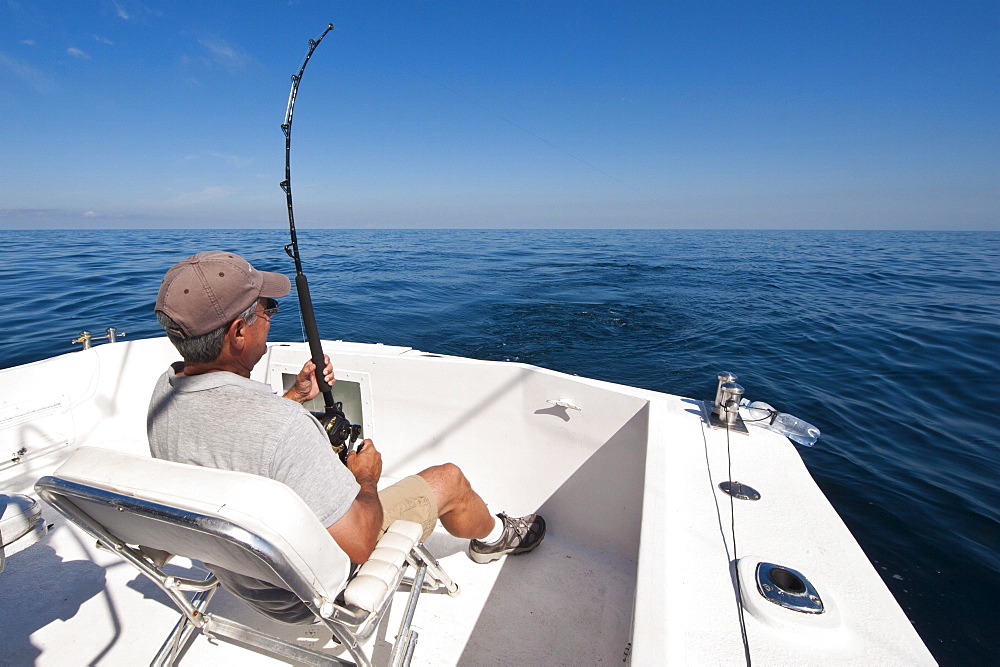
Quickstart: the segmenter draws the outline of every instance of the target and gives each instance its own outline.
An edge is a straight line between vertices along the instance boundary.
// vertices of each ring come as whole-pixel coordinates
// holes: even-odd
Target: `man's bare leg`
[[[489,535],[496,522],[496,518],[490,513],[486,504],[475,491],[459,467],[448,463],[426,469],[418,474],[428,482],[434,492],[438,507],[439,520],[449,533],[460,538],[481,539]]]

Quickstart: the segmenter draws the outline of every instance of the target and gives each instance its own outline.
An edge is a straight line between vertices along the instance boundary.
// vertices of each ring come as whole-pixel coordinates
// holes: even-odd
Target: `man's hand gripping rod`
[[[307,279],[302,268],[294,220],[290,172],[291,129],[295,102],[299,85],[305,69],[315,49],[334,26],[329,24],[323,33],[315,40],[309,40],[309,48],[298,74],[292,76],[292,82],[284,122],[281,127],[285,136],[285,178],[280,185],[285,193],[289,220],[291,243],[285,246],[286,253],[294,260],[296,271],[295,284],[312,360],[315,365],[315,379],[324,397],[325,411],[322,415],[317,415],[327,432],[333,449],[344,460],[361,432],[361,426],[350,424],[343,412],[341,404],[334,401],[332,387],[323,379],[324,357]]]

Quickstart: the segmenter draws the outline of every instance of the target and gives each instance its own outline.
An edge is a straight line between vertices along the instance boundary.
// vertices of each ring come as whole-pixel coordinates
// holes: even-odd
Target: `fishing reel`
[[[336,402],[334,406],[335,410],[327,413],[312,413],[320,422],[328,437],[333,450],[345,464],[348,454],[361,434],[362,429],[361,425],[351,424],[344,413],[341,402]]]

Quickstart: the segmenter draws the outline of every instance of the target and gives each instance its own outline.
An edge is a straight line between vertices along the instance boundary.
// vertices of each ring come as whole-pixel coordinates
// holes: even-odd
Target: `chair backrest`
[[[40,479],[36,487],[43,498],[54,504],[70,502],[83,516],[71,517],[86,529],[89,520],[126,544],[138,545],[201,561],[284,587],[306,600],[333,600],[349,580],[350,561],[301,498],[287,486],[275,480],[250,474],[189,465],[89,447],[80,447],[53,475]]]

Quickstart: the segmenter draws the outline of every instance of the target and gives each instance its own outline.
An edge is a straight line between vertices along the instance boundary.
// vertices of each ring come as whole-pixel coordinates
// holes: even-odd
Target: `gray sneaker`
[[[477,540],[471,540],[469,547],[469,557],[477,563],[484,564],[497,560],[505,555],[516,555],[529,552],[536,548],[543,540],[546,530],[546,525],[544,520],[540,515],[533,514],[518,518],[512,518],[501,512],[497,517],[504,523],[504,529],[502,535],[497,541],[488,543]]]

